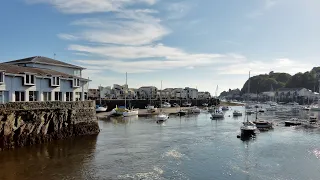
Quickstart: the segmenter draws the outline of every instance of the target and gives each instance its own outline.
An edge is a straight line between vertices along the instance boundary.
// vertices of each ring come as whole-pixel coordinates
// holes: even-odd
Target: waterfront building
[[[82,72],[85,68],[49,58],[38,56],[2,63],[0,63],[0,103],[23,101],[78,101],[86,99],[88,88],[89,80],[82,77]]]
[[[144,86],[140,87],[137,91],[137,93],[139,97],[139,99],[148,99],[150,98],[155,99],[157,96],[158,89],[154,86]]]
[[[211,94],[210,93],[206,91],[207,92],[198,92],[198,99],[204,100],[205,99],[210,99],[211,98]]]
[[[98,89],[88,89],[88,99],[95,100],[100,98],[100,88]]]
[[[185,90],[187,93],[187,99],[197,99],[198,97],[198,90],[194,88],[192,88],[186,87]]]

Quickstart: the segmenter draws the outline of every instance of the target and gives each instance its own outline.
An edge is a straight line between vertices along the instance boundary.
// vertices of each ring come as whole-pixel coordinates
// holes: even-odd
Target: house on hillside
[[[85,100],[88,92],[89,79],[82,78],[82,72],[85,68],[49,58],[38,56],[28,58],[1,63],[0,64],[0,103],[23,101],[76,101]]]

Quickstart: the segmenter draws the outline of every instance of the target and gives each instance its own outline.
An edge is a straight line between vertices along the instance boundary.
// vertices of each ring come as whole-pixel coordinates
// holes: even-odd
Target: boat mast
[[[126,71],[126,76],[125,89],[125,94],[124,92],[125,100],[125,109],[126,107],[126,98],[127,84],[127,73]]]
[[[100,83],[99,90],[99,101],[101,107],[101,85]]]
[[[162,81],[161,79],[161,83],[160,96],[160,112],[162,112]]]

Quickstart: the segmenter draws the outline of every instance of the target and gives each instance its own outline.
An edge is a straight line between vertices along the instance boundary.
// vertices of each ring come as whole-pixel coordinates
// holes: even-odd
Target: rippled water
[[[298,130],[292,127],[283,127],[281,120],[282,116],[277,116],[272,112],[259,115],[259,117],[275,121],[277,125],[274,130],[258,134],[255,140],[243,141],[235,137],[239,132],[239,128],[244,117],[232,118],[232,111],[228,111],[224,120],[218,121],[212,121],[209,114],[203,113],[199,115],[183,117],[171,117],[166,124],[159,125],[151,118],[114,119],[110,122],[99,121],[101,132],[98,136],[84,137],[54,142],[49,144],[23,148],[10,151],[0,152],[0,180],[17,180],[30,179],[34,180],[89,179],[204,179],[227,180],[320,180],[320,132],[316,130]],[[301,117],[309,117],[306,113],[296,114]]]

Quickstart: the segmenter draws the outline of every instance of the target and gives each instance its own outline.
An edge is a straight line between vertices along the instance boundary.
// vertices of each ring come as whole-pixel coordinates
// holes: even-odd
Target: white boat
[[[240,126],[241,133],[241,137],[246,137],[250,136],[255,135],[258,129],[257,129],[256,125],[252,122],[251,123],[248,119],[248,115],[247,117],[247,120],[244,122],[243,123],[241,127]]]
[[[267,106],[266,111],[276,111],[277,110],[276,106],[270,106],[272,107],[268,107]]]
[[[156,117],[156,122],[159,123],[167,121],[169,118],[170,117],[166,114],[162,112],[162,109],[160,109],[160,115],[159,113]],[[170,104],[166,102],[162,104],[162,98],[160,95],[160,103],[162,108],[162,105],[167,103],[167,105],[169,104],[171,108],[171,105]],[[162,80],[161,82],[161,92],[162,90]]]
[[[240,111],[236,110],[234,110],[233,115],[234,116],[242,116],[242,113]]]
[[[171,106],[171,104],[167,102],[165,102],[161,104],[161,107],[166,108],[170,108]]]
[[[207,107],[209,105],[207,103],[203,103],[202,106]]]
[[[310,106],[306,106],[302,108],[304,109],[303,110],[309,111],[310,110],[311,110]]]
[[[256,113],[251,109],[247,109],[246,112],[246,114],[250,115]]]
[[[290,120],[286,121],[285,122],[285,126],[297,126],[302,124],[300,120],[297,118],[291,118]]]
[[[106,112],[107,111],[107,107],[97,106],[96,109],[97,114],[99,112]]]
[[[320,111],[320,107],[319,104],[315,104],[311,106],[310,110],[313,111]]]
[[[215,111],[211,113],[211,119],[217,119],[224,118],[224,113],[220,111],[217,109]]]
[[[190,109],[191,113],[200,113],[202,111],[196,106],[195,106]]]
[[[133,109],[129,110],[125,110],[127,111],[123,112],[123,116],[126,117],[133,116],[137,116],[139,113],[138,109]]]

